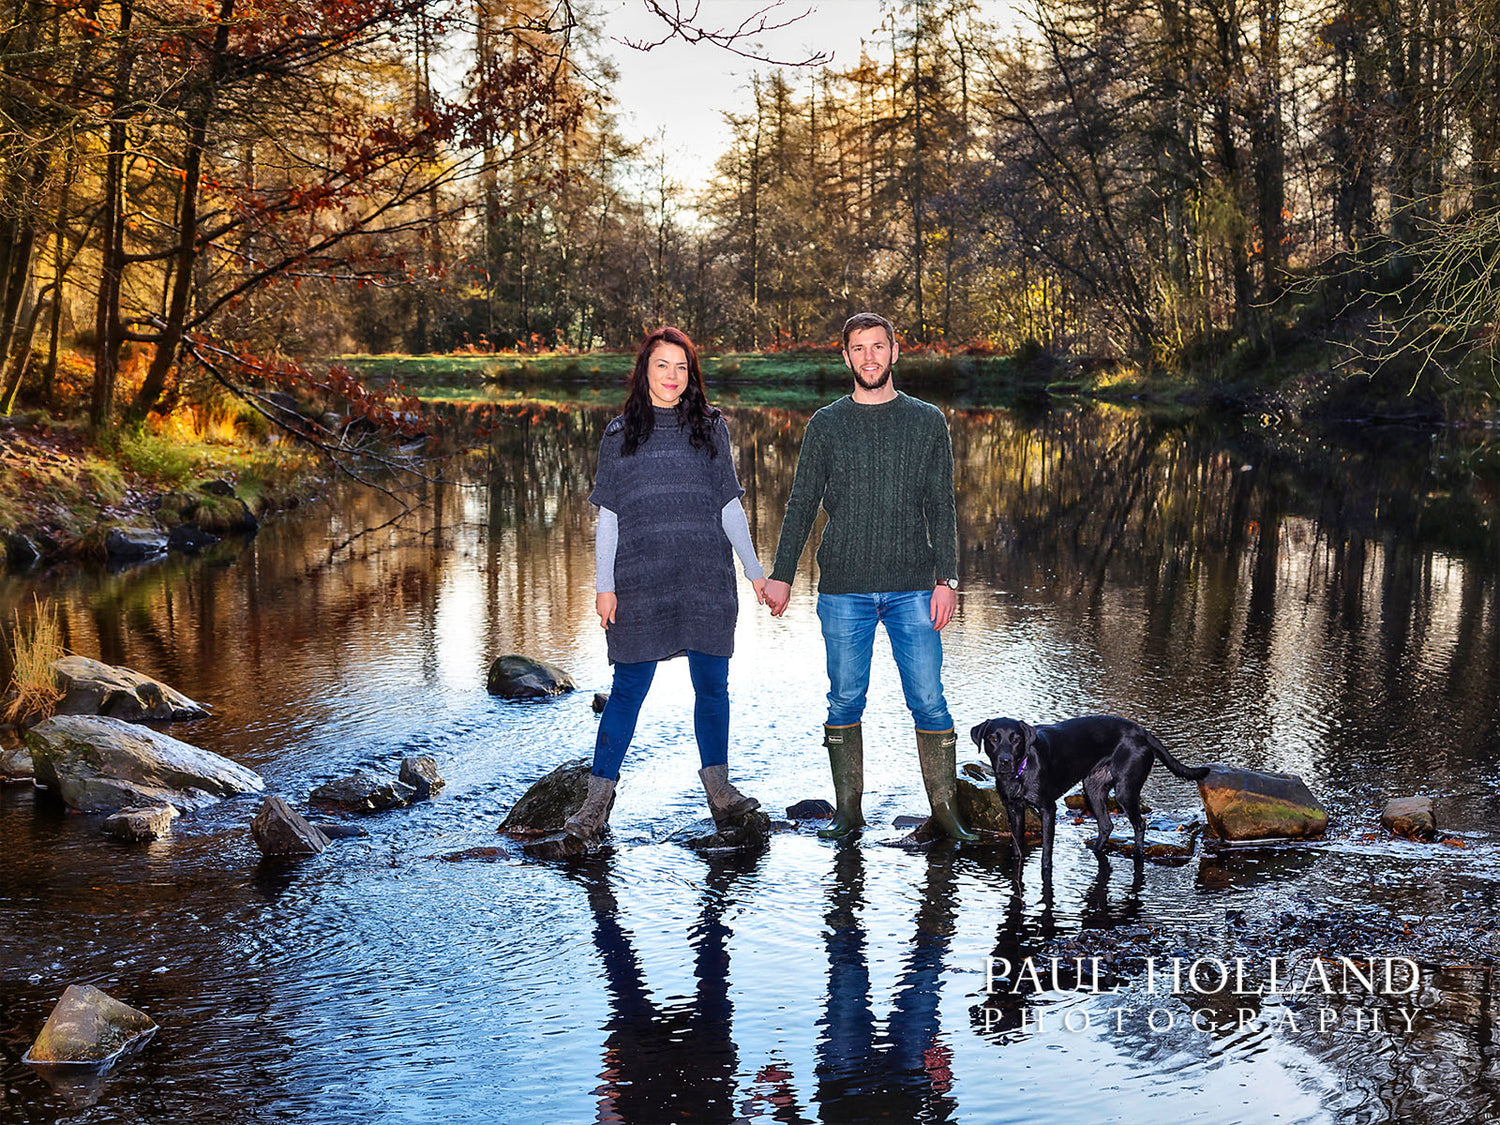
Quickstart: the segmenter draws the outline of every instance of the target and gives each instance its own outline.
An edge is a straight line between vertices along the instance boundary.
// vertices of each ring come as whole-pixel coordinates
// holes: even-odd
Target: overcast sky
[[[661,39],[666,25],[648,11],[643,0],[594,0],[609,40],[605,45],[621,74],[614,91],[622,133],[633,140],[646,139],[663,133],[672,175],[690,192],[701,186],[710,175],[714,160],[729,147],[729,131],[723,118],[726,111],[744,112],[750,103],[748,85],[753,73],[769,74],[775,67],[745,59],[707,43],[688,44],[676,39],[644,53],[620,42]],[[782,20],[806,11],[807,15],[788,27],[759,37],[760,53],[776,59],[797,60],[820,52],[833,53],[832,66],[844,68],[858,61],[862,36],[872,42],[883,15],[881,0],[785,0],[769,14]],[[697,23],[706,28],[733,28],[774,0],[702,0]]]

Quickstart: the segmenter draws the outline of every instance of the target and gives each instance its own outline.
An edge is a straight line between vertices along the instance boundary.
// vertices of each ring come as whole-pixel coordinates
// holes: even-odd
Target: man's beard
[[[892,366],[888,365],[883,371],[878,378],[873,381],[867,381],[856,368],[853,373],[856,380],[860,387],[868,391],[874,391],[882,389],[890,381],[892,374]]]

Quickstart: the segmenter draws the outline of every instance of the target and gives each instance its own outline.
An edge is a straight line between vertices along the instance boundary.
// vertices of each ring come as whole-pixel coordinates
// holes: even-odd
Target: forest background
[[[376,401],[344,367],[313,371],[310,358],[344,353],[628,350],[651,325],[675,321],[711,350],[831,349],[845,315],[872,306],[899,320],[909,349],[1181,373],[1212,383],[1320,383],[1377,397],[1420,392],[1486,414],[1494,393],[1500,287],[1500,0],[1030,0],[1015,8],[966,0],[892,2],[855,62],[798,59],[751,82],[706,186],[689,197],[659,145],[628,142],[617,123],[603,17],[578,0],[10,0],[0,25],[0,411],[24,399],[86,412],[95,431],[212,399],[303,382],[366,404]],[[661,18],[663,37],[706,37],[713,11],[644,0]],[[730,29],[715,49],[748,50],[750,38]],[[797,10],[771,4],[773,24]]]

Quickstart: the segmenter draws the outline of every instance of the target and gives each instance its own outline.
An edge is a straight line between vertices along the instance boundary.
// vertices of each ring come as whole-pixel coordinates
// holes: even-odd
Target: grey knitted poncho
[[[716,656],[731,657],[738,602],[731,546],[722,526],[721,513],[726,504],[744,494],[737,479],[727,426],[721,416],[711,430],[716,456],[690,446],[688,426],[680,426],[676,410],[656,408],[652,435],[630,456],[623,456],[624,420],[616,417],[605,429],[590,503],[617,513],[620,537],[615,559],[616,620],[606,633],[610,662],[634,663],[666,659],[690,650]]]

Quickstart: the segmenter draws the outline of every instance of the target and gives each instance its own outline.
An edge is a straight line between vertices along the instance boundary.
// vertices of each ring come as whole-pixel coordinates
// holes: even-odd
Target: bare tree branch
[[[813,9],[809,8],[789,17],[777,10],[783,8],[784,0],[774,0],[745,18],[734,28],[726,26],[712,28],[700,23],[701,0],[644,0],[646,7],[666,25],[667,32],[657,40],[615,39],[618,43],[646,53],[674,39],[680,39],[690,44],[706,42],[744,58],[777,66],[798,67],[814,67],[829,64],[833,58],[832,52],[818,51],[798,61],[773,58],[756,43],[745,41],[760,35],[785,29],[810,15]]]

